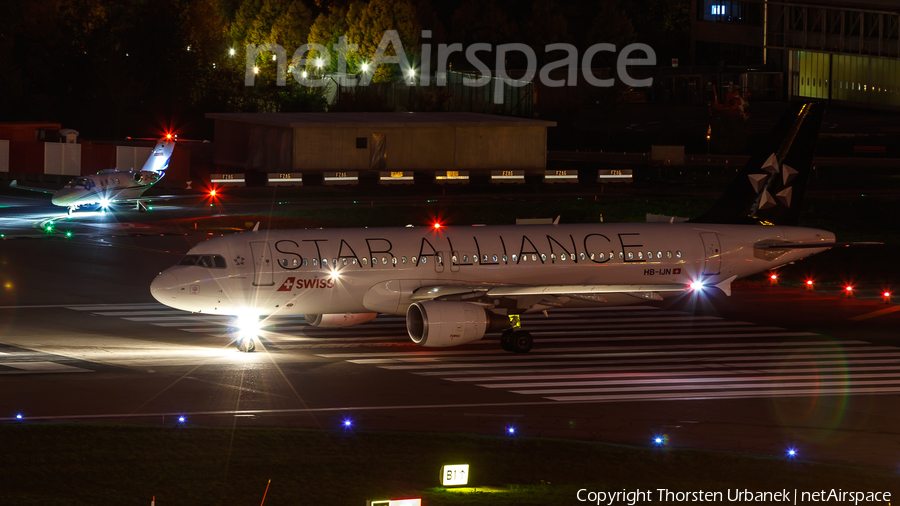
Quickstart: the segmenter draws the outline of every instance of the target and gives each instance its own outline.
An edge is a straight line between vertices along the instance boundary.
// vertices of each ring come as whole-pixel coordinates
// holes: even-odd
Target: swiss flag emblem
[[[674,268],[673,270],[673,274],[676,275],[682,274],[681,273],[681,268]],[[291,277],[290,279],[292,279]]]
[[[293,289],[295,281],[295,277],[288,277],[280,287],[277,291],[290,291]]]

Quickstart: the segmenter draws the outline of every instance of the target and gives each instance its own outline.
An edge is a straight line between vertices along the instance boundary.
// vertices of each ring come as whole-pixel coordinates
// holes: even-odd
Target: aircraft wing
[[[8,187],[19,189],[37,192],[49,194],[53,194],[56,193],[56,190],[50,190],[42,188],[23,186],[17,184],[17,180],[13,180]]]
[[[514,300],[516,307],[538,310],[550,307],[562,307],[567,299],[572,299],[600,303],[608,303],[608,297],[614,295],[632,297],[645,300],[662,300],[661,292],[675,293],[683,292],[688,288],[683,284],[641,284],[639,285],[513,285],[491,286],[462,286],[458,285],[436,286],[424,286],[416,289],[409,299],[414,302],[430,300],[456,300],[483,304],[489,306],[496,306],[499,299]],[[716,286],[730,295],[730,279],[725,283]]]

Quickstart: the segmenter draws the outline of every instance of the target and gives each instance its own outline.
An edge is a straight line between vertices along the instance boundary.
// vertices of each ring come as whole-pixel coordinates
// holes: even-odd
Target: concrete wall
[[[373,134],[386,134],[386,166],[383,170],[393,171],[414,170],[467,170],[486,173],[493,169],[523,169],[533,173],[542,173],[546,166],[546,127],[484,127],[422,126],[424,127],[380,128],[361,127],[357,128],[294,128],[293,171],[306,173],[329,171],[370,170],[373,147]],[[356,148],[357,138],[367,138],[365,149]]]
[[[82,146],[79,144],[57,143],[49,143],[43,143],[44,149],[44,174],[57,175],[77,176],[81,175],[81,150]]]
[[[9,172],[9,154],[10,144],[8,140],[0,140],[0,172]]]

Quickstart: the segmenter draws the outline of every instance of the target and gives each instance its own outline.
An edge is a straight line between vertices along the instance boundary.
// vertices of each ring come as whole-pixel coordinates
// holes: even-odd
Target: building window
[[[359,149],[367,149],[368,147],[368,142],[367,144],[368,138],[366,137],[357,137],[356,140],[356,148]]]

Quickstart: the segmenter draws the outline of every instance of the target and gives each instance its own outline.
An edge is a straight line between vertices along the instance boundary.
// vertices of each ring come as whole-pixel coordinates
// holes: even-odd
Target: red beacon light
[[[845,291],[846,293],[850,293],[853,291],[853,287],[850,285],[846,285],[845,287]]]
[[[814,284],[813,281],[814,280],[807,280],[806,283],[807,286],[812,286]]]
[[[777,274],[774,274],[774,273],[770,275],[770,279],[773,281],[776,281],[777,279]]]
[[[891,297],[891,292],[889,291],[885,291],[882,293],[882,297],[887,300],[889,300]]]
[[[438,229],[442,228],[442,224],[439,222],[435,222],[433,225],[434,229]]]

